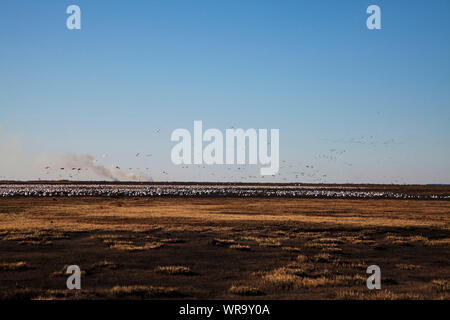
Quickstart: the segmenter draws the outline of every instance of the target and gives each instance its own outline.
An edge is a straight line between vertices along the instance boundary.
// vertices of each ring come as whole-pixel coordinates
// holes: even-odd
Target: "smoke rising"
[[[5,136],[0,130],[0,180],[28,180],[43,179],[45,180],[74,178],[75,179],[92,180],[133,181],[152,181],[152,178],[146,174],[127,173],[112,164],[108,167],[100,163],[91,154],[75,154],[71,153],[63,155],[59,154],[42,154],[38,155],[27,152],[21,137],[16,135],[11,135]]]
[[[114,165],[107,167],[101,164],[97,164],[95,159],[92,155],[86,154],[79,155],[73,154],[68,154],[63,157],[63,167],[72,168],[79,168],[90,171],[90,173],[102,178],[115,181],[125,180],[130,181],[140,181],[142,180],[147,181],[152,180],[148,177],[142,176],[131,173],[127,173],[118,168]]]

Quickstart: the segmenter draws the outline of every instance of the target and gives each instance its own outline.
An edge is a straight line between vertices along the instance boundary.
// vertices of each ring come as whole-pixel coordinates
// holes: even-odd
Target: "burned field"
[[[72,196],[5,196],[0,199],[0,299],[165,299],[170,298],[243,299],[450,299],[450,202],[445,199],[346,198],[244,197],[198,197]],[[70,265],[79,265],[82,271],[82,290],[67,290],[65,269]],[[381,269],[381,290],[368,290],[366,286],[366,267],[377,264]],[[450,194],[441,190],[441,197]]]

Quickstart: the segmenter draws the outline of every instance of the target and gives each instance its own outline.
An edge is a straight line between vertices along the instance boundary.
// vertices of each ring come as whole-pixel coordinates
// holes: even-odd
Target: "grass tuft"
[[[235,245],[231,245],[230,248],[233,249],[244,251],[249,251],[251,250],[250,246],[246,245],[236,244]]]
[[[159,266],[154,269],[155,272],[170,275],[194,275],[194,274],[190,269],[189,267],[185,266],[178,266],[172,265],[170,266]]]
[[[184,297],[185,295],[176,288],[166,287],[143,286],[139,286],[116,286],[111,289],[110,292],[114,297],[123,298],[133,298],[137,297],[142,299],[157,298],[173,298]]]
[[[5,263],[1,263],[0,266],[0,270],[3,271],[13,271],[24,270],[29,268],[26,262],[22,261],[18,261],[20,262]]]
[[[245,296],[260,296],[266,294],[262,291],[254,287],[241,285],[232,285],[229,290],[229,292],[236,295]]]

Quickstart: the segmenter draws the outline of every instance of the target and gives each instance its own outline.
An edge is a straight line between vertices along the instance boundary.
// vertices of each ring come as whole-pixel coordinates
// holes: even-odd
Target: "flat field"
[[[450,299],[450,200],[342,199],[187,197],[6,197],[0,199],[0,299],[160,299],[175,298],[236,299]],[[381,269],[381,290],[368,290],[366,286],[366,268],[377,264]],[[66,269],[70,264],[81,267],[81,290],[68,290]]]

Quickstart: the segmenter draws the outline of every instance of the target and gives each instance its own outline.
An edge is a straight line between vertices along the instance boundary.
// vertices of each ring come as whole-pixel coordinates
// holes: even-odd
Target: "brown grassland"
[[[358,200],[259,198],[80,198],[61,197],[53,198],[15,197],[11,198],[0,198],[0,299],[165,299],[169,298],[244,299],[450,299],[450,201],[400,200]],[[66,267],[75,264],[82,269],[82,290],[66,290]],[[366,267],[374,264],[380,266],[382,274],[382,290],[368,290],[366,286]]]

